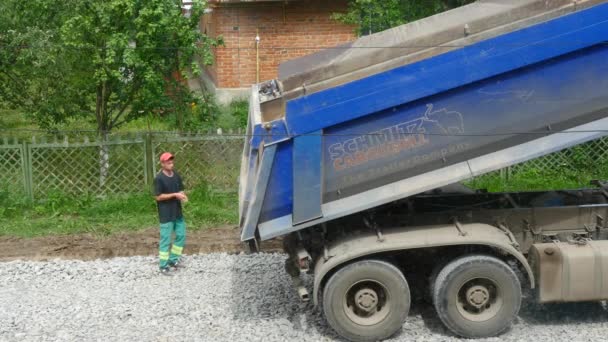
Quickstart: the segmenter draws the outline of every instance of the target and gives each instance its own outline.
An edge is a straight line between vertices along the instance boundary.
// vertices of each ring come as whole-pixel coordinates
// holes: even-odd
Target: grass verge
[[[23,196],[15,195],[16,191],[6,184],[3,188],[0,184],[0,235],[8,236],[29,237],[62,234],[91,233],[99,235],[107,235],[118,232],[133,231],[158,226],[155,202],[149,192],[118,196],[100,197],[92,194],[75,196],[62,193],[50,193],[43,199],[32,201]],[[591,179],[608,180],[608,160],[595,160],[582,153],[573,153],[565,165],[554,168],[539,168],[531,164],[524,164],[517,167],[507,176],[495,171],[466,182],[467,186],[478,189],[486,189],[491,192],[571,189],[588,187]],[[189,229],[199,229],[228,224],[236,225],[238,220],[238,201],[236,193],[227,193],[215,191],[208,185],[202,185],[189,191],[190,201],[184,205],[184,211]]]
[[[51,193],[45,199],[32,202],[24,197],[8,196],[8,191],[0,191],[0,235],[8,236],[29,237],[63,234],[91,233],[102,236],[118,232],[133,231],[157,226],[158,222],[155,202],[150,194],[143,193],[103,198],[97,198],[93,196],[72,196],[60,193]],[[188,229],[196,230],[226,224],[236,224],[238,217],[238,202],[236,194],[217,192],[204,185],[189,192],[190,201],[184,205],[184,213]]]
[[[489,173],[476,178],[465,183],[468,186],[477,189],[486,189],[491,192],[532,191],[554,190],[565,189],[574,189],[590,187],[591,179],[608,180],[608,162],[604,161],[600,163],[590,163],[583,167],[562,167],[554,169],[548,168],[540,168],[526,165],[520,166],[519,169],[506,177],[501,176],[498,172]]]

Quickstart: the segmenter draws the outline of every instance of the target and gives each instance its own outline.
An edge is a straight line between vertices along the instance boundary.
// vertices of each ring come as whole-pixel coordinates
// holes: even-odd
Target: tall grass
[[[467,182],[468,186],[479,189],[486,189],[491,192],[514,191],[525,191],[571,189],[589,187],[591,180],[608,180],[608,158],[597,157],[601,153],[594,153],[593,148],[601,148],[602,144],[595,145],[591,144],[580,145],[563,152],[561,156],[562,163],[553,167],[540,167],[538,162],[533,161],[516,166],[505,176],[495,172],[483,175]],[[549,155],[541,158],[551,159],[556,157]]]
[[[131,231],[158,226],[156,206],[151,193],[140,193],[100,197],[93,194],[71,195],[59,192],[51,192],[43,199],[31,201],[26,197],[12,191],[6,186],[0,188],[0,235],[28,237],[58,234],[92,233],[100,235],[108,235],[116,232]],[[593,179],[608,179],[608,161],[584,165],[577,168],[567,167],[556,169],[540,169],[531,165],[520,166],[508,177],[502,177],[496,172],[479,177],[466,183],[471,187],[487,189],[491,192],[563,189],[584,187]],[[207,184],[202,184],[188,192],[190,201],[184,205],[184,213],[189,229],[202,229],[218,225],[231,224],[236,225],[238,218],[238,200],[235,192],[219,192]]]
[[[58,234],[92,233],[100,235],[106,235],[121,231],[131,231],[158,226],[156,204],[150,193],[138,193],[119,196],[97,197],[92,194],[76,196],[53,191],[45,199],[30,201],[24,196],[0,191],[0,235],[29,237]],[[189,229],[203,229],[208,227],[226,224],[236,224],[238,217],[238,201],[235,193],[217,192],[205,184],[189,191],[190,201],[184,205],[184,213]]]

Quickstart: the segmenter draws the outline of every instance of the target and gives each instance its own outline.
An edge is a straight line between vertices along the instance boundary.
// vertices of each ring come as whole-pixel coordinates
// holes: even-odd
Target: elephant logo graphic
[[[445,108],[434,110],[433,104],[427,104],[427,109],[419,124],[418,130],[421,133],[455,135],[461,134],[465,133],[463,116],[460,112],[454,111],[449,111]]]

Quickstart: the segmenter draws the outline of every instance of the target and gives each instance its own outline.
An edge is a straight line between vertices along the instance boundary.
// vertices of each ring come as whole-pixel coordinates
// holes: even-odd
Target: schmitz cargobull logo
[[[449,111],[445,108],[434,110],[433,104],[428,104],[426,112],[421,117],[366,134],[329,146],[329,153],[335,171],[341,171],[356,166],[364,164],[370,161],[397,154],[403,151],[412,150],[429,143],[434,135],[456,135],[464,133],[464,125],[462,113],[454,111]]]

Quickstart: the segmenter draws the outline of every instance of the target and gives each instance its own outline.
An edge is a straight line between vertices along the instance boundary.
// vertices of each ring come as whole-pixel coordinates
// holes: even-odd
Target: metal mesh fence
[[[535,178],[535,182],[528,184],[528,190],[552,190],[546,184],[562,184],[569,187],[583,187],[589,185],[589,181],[593,179],[608,180],[608,136],[576,146],[537,158],[477,177],[473,182],[477,183],[488,184],[495,182],[505,185],[514,179]],[[558,179],[547,179],[543,181],[542,177],[550,177]]]
[[[87,193],[97,195],[140,192],[149,190],[154,176],[158,170],[158,157],[164,150],[176,155],[176,166],[188,188],[204,185],[220,191],[237,191],[238,180],[244,136],[233,135],[206,135],[186,136],[151,134],[137,137],[112,137],[105,142],[85,137],[57,139],[52,142],[41,141],[23,142],[7,139],[0,139],[0,193],[23,193],[40,199],[54,191],[77,194]],[[571,185],[573,179],[577,186],[586,186],[590,179],[608,179],[608,137],[477,177],[471,185],[476,186],[497,182],[503,185],[514,178],[526,179],[531,173],[535,177],[569,177]],[[530,187],[540,187],[536,184]]]
[[[176,156],[177,168],[183,177],[187,187],[191,188],[201,185],[207,185],[218,191],[236,191],[244,136],[206,134],[194,136],[162,135],[147,134],[133,137],[119,136],[111,136],[102,141],[92,136],[56,136],[34,137],[31,142],[19,142],[7,139],[0,140],[0,192],[11,193],[21,192],[36,198],[42,198],[51,193],[104,195],[149,191],[154,176],[158,170],[158,157],[162,152],[169,151]]]
[[[24,156],[25,156],[23,144],[19,144],[16,140],[10,141],[7,139],[0,143],[0,193],[19,193],[24,194],[26,189],[25,182],[26,173]]]
[[[33,143],[28,146],[29,164],[31,175],[32,193],[37,197],[55,191],[66,193],[84,193],[101,194],[130,193],[140,191],[145,188],[146,180],[146,167],[145,144],[143,140],[96,141],[70,142],[67,139],[60,143]]]
[[[222,191],[236,191],[238,187],[237,183],[239,174],[244,137],[238,136],[210,136],[198,136],[178,138],[164,137],[153,137],[154,173],[158,172],[158,165],[157,161],[161,153],[168,151],[174,154],[176,159],[176,168],[184,180],[186,187],[194,187],[205,184]]]

